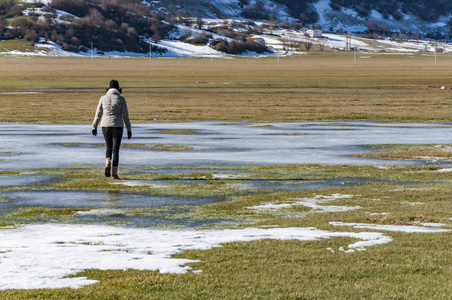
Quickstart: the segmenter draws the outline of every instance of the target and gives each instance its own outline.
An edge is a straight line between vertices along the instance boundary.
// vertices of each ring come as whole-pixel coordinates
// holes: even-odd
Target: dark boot
[[[105,169],[105,175],[106,177],[110,177],[111,175],[111,160],[110,158],[106,158]]]
[[[115,179],[120,179],[117,173],[118,169],[118,167],[113,167],[112,170],[112,177]]]

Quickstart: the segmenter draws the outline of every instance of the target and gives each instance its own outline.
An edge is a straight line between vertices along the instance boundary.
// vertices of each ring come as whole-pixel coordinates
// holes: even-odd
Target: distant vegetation
[[[42,40],[52,41],[61,46],[64,50],[74,52],[88,52],[92,44],[99,51],[114,51],[144,53],[149,52],[148,40],[159,41],[175,29],[175,24],[179,23],[191,25],[193,19],[191,14],[180,10],[175,11],[170,7],[164,12],[154,12],[140,0],[93,0],[89,1],[79,0],[53,0],[49,7],[39,3],[30,4],[12,0],[2,0],[0,4],[0,40],[24,39],[32,43]],[[227,53],[238,54],[248,50],[261,53],[267,51],[266,47],[254,41],[247,41],[245,36],[231,36],[237,41],[227,42],[217,41],[215,45],[226,43],[226,47],[214,47]],[[184,36],[184,41],[199,45],[208,44],[213,41],[209,35],[204,35],[197,37]],[[153,52],[166,52],[164,48],[152,47]]]
[[[37,42],[41,38],[52,41],[61,46],[65,50],[76,52],[87,51],[93,42],[96,48],[105,51],[121,51],[146,52],[149,48],[143,38],[161,39],[170,28],[163,21],[166,17],[156,13],[151,13],[148,8],[138,0],[114,0],[110,1],[100,0],[85,1],[81,0],[54,0],[48,7],[41,4],[26,4],[11,0],[0,2],[0,40],[23,38],[32,42]],[[58,15],[57,10],[65,11],[70,14]]]

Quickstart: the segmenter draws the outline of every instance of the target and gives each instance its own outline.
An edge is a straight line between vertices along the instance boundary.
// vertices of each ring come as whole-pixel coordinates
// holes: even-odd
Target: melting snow
[[[438,172],[442,173],[445,172],[443,173],[448,172],[452,172],[452,168],[444,168],[436,170],[433,172]]]
[[[433,228],[431,226],[440,227],[444,227],[445,224],[441,224],[429,223],[428,227],[421,226],[393,225],[380,225],[376,224],[354,223],[330,222],[331,225],[336,226],[350,226],[355,228],[364,229],[382,230],[387,231],[392,231],[412,233],[422,233],[445,232],[449,232],[449,229]]]
[[[66,287],[77,288],[98,282],[84,277],[68,277],[87,269],[118,270],[134,269],[145,270],[157,270],[163,273],[172,273],[181,274],[193,270],[185,264],[197,261],[170,257],[174,254],[193,249],[207,250],[225,243],[240,241],[252,241],[264,239],[272,239],[310,241],[335,237],[349,237],[363,240],[347,246],[351,249],[363,250],[367,247],[389,243],[393,239],[381,233],[369,232],[354,233],[350,232],[332,232],[310,228],[280,228],[264,229],[250,228],[235,230],[178,230],[144,229],[91,225],[68,225],[46,224],[44,225],[25,225],[16,229],[5,229],[0,231],[0,289],[18,289],[61,288]]]
[[[123,215],[128,212],[127,211],[119,209],[91,209],[93,210],[85,211],[80,211],[76,212],[77,215],[86,216],[114,216]]]
[[[341,212],[359,209],[362,207],[358,206],[342,206],[324,205],[320,205],[334,200],[341,199],[348,199],[353,197],[353,195],[348,195],[334,194],[330,196],[317,195],[313,198],[306,198],[294,199],[298,201],[289,203],[275,204],[273,203],[256,206],[248,207],[248,209],[261,210],[261,211],[276,210],[293,207],[294,206],[301,205],[312,208],[316,212]]]

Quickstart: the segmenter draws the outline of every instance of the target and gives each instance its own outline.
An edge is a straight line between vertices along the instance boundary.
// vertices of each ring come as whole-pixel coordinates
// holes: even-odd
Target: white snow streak
[[[382,225],[376,224],[354,223],[330,222],[331,225],[336,226],[350,226],[354,228],[365,229],[392,231],[412,233],[430,233],[447,232],[451,231],[449,229],[433,228],[432,227],[433,224],[436,227],[444,227],[445,224],[440,224],[428,223],[428,227],[421,226],[401,225]]]
[[[353,197],[353,195],[348,195],[334,194],[330,196],[317,195],[313,198],[307,198],[293,199],[298,201],[288,203],[284,203],[276,204],[272,203],[256,206],[248,207],[248,209],[258,210],[261,211],[278,210],[300,205],[312,208],[316,212],[341,212],[359,209],[362,207],[358,206],[343,206],[325,205],[321,205],[334,200],[343,199],[348,199]]]

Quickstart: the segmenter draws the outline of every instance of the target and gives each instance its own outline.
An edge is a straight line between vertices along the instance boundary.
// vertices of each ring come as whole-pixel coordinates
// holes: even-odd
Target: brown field
[[[0,58],[0,122],[10,122],[91,123],[97,103],[110,79],[118,79],[124,89],[123,94],[127,99],[133,123],[149,122],[154,120],[167,122],[208,120],[231,121],[290,122],[329,120],[377,120],[410,122],[417,121],[449,121],[452,117],[450,89],[440,90],[440,86],[452,84],[452,56],[445,54],[439,57],[436,65],[433,57],[419,54],[406,55],[359,54],[355,66],[352,53],[314,53],[306,55],[281,58],[252,58],[220,59],[201,58],[195,59],[134,58],[72,58]],[[5,94],[11,92],[37,92],[40,94]],[[33,89],[36,87],[47,87],[51,89]]]

